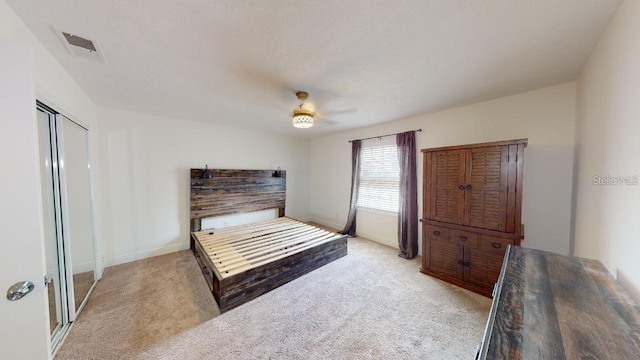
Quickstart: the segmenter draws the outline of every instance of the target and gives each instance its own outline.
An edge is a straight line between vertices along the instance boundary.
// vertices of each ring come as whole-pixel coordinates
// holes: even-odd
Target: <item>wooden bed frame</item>
[[[190,219],[191,223],[191,248],[216,301],[221,313],[238,306],[347,254],[347,236],[328,232],[288,218],[266,222],[256,223],[230,228],[201,230],[201,218],[271,209],[278,209],[279,218],[283,217],[285,212],[286,172],[279,170],[238,170],[208,169],[214,176],[210,179],[202,179],[203,169],[191,169]],[[276,228],[264,228],[269,225]],[[304,244],[308,239],[312,242]]]

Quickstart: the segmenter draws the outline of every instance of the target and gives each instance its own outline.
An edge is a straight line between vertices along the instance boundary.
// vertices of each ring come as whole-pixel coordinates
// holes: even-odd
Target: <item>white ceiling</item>
[[[314,1],[308,0],[191,0],[95,0],[8,0],[9,4],[45,46],[98,105],[140,112],[309,138],[344,130],[487,100],[574,80],[620,2],[616,0],[347,0]],[[69,54],[51,27],[97,41],[109,63],[96,62]],[[297,103],[295,90],[307,90],[321,116],[317,125],[309,129],[293,129],[290,114]]]

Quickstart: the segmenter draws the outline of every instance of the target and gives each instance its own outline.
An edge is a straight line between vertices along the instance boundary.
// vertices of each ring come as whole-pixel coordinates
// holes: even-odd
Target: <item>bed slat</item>
[[[210,255],[211,260],[221,273],[230,269],[233,269],[238,260],[242,260],[251,263],[258,261],[261,261],[275,252],[282,253],[290,253],[294,247],[306,243],[311,243],[319,239],[332,238],[333,234],[326,234],[310,233],[309,235],[298,237],[290,237],[285,240],[287,241],[279,240],[273,245],[264,247],[260,247],[251,252],[236,252],[237,256],[229,256],[222,258]]]
[[[259,266],[269,261],[276,260],[309,248],[328,240],[340,238],[341,236],[313,226],[286,217],[257,223],[253,226],[240,226],[224,228],[222,232],[214,230],[214,234],[209,230],[193,233],[196,238],[216,269],[223,279],[239,273]]]
[[[274,233],[267,234],[263,236],[253,237],[242,242],[236,241],[235,240],[231,243],[223,243],[213,246],[206,244],[205,246],[207,250],[210,250],[210,256],[218,258],[224,258],[226,250],[233,249],[241,253],[246,254],[250,253],[254,248],[261,248],[271,243],[278,242],[282,242],[284,239],[296,237],[303,236],[313,231],[318,231],[305,227],[300,227],[300,228]]]

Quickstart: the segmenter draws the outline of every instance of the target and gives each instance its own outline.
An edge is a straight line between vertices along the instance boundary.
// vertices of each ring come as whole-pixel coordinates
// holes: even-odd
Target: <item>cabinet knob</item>
[[[467,267],[470,266],[470,262],[469,261],[466,261],[463,263],[465,267],[466,265]]]
[[[502,247],[502,244],[498,242],[494,242],[490,245],[492,245],[492,247],[498,249]]]
[[[457,262],[459,265],[463,265],[464,267],[464,262],[462,260],[458,260]]]
[[[462,234],[459,238],[460,241],[467,241],[468,239],[468,237],[463,235]]]
[[[471,190],[472,189],[472,185],[467,185],[466,188],[466,190]]]
[[[440,234],[441,233],[437,230],[433,231],[433,233],[435,236],[439,236]]]
[[[460,185],[458,188],[458,189],[463,190],[465,189],[465,186],[464,185]]]

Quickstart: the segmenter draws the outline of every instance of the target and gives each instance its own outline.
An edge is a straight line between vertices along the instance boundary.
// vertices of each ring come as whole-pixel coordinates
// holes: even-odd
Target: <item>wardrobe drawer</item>
[[[430,225],[426,225],[426,237],[432,240],[438,240],[448,242],[450,242],[451,232],[451,230],[447,228],[443,227]]]
[[[492,253],[500,256],[504,255],[508,245],[514,245],[514,240],[496,237],[484,235],[482,235],[480,241],[480,250],[487,253]]]
[[[476,233],[458,230],[451,230],[451,242],[456,244],[470,248],[478,248],[478,239],[479,235]]]

